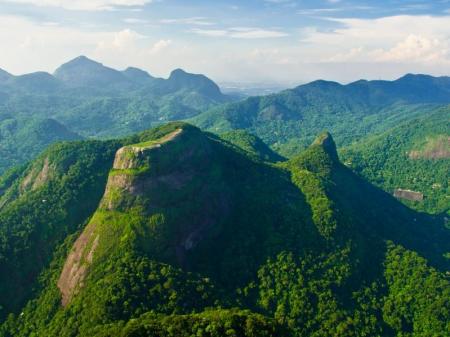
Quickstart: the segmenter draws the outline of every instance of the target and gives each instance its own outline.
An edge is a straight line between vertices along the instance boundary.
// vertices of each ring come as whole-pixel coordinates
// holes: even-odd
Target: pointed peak
[[[325,152],[329,154],[333,159],[337,159],[338,157],[337,152],[336,145],[332,136],[328,131],[325,131],[318,136],[313,143],[312,146],[319,146],[323,148]]]
[[[100,65],[102,64],[89,58],[83,55],[81,55],[67,62],[66,64],[95,64]]]

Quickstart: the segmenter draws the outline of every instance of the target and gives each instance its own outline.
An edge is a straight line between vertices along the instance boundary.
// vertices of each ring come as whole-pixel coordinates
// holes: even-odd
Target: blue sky
[[[172,69],[180,67],[192,72],[203,73],[219,82],[276,83],[286,85],[293,85],[320,78],[347,82],[361,78],[396,78],[408,72],[450,76],[450,0],[425,1],[421,0],[402,1],[396,0],[364,1],[336,0],[256,0],[238,1],[124,0],[0,0],[0,67],[15,74],[41,70],[52,72],[60,64],[83,53],[109,66],[121,69],[130,65],[142,68],[157,76],[167,77]]]

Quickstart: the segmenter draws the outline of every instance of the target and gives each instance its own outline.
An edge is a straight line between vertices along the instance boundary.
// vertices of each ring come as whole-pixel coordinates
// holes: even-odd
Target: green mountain
[[[415,191],[421,194],[424,200],[413,200],[416,195],[406,192],[401,198],[407,205],[418,210],[434,213],[450,212],[450,192],[448,179],[450,163],[450,106],[431,110],[428,114],[403,123],[383,133],[357,142],[341,151],[342,160],[354,170],[370,181],[392,194],[395,190]]]
[[[374,133],[383,131],[397,125],[399,121],[404,121],[426,113],[437,104],[450,103],[450,78],[409,74],[395,81],[359,81],[346,85],[320,80],[272,95],[251,97],[242,101],[216,107],[190,119],[192,123],[215,133],[219,133],[234,129],[245,129],[260,137],[270,146],[284,155],[291,156],[308,146],[317,134],[325,130],[331,130],[339,146],[348,145],[353,141]]]
[[[7,82],[8,92],[12,92],[16,91],[21,94],[27,94],[31,93],[40,95],[43,94],[53,94],[61,88],[61,83],[50,74],[46,72],[35,72],[33,73],[11,77]]]
[[[84,56],[80,56],[60,66],[53,75],[43,72],[14,76],[0,70],[0,116],[11,116],[20,121],[53,119],[73,132],[85,137],[110,138],[133,133],[170,120],[178,120],[191,117],[214,106],[232,100],[227,96],[222,94],[215,83],[203,75],[190,74],[179,69],[173,71],[168,79],[154,78],[144,71],[136,68],[130,68],[120,71],[107,67]],[[8,164],[6,158],[0,167],[0,173],[17,163],[32,159],[36,152],[31,151],[19,153],[14,147],[1,148],[7,157],[22,159]],[[38,152],[42,151],[48,143],[45,138],[35,141],[35,145],[43,145],[38,148]],[[16,131],[16,135],[26,135],[26,122],[17,122],[17,128],[24,127],[23,132]],[[29,143],[25,136],[18,142]],[[74,138],[70,136],[62,139],[70,140]],[[7,141],[11,142],[19,140],[15,138]]]
[[[4,322],[0,330],[0,336],[379,336],[444,336],[448,330],[450,285],[445,272],[449,268],[450,234],[443,218],[418,213],[404,206],[393,197],[368,183],[339,162],[335,144],[330,134],[324,133],[306,150],[289,160],[276,163],[261,141],[240,132],[221,138],[184,123],[172,123],[117,141],[84,141],[53,145],[28,166],[2,177],[0,207],[0,301]]]
[[[54,73],[54,77],[69,87],[92,87],[96,89],[113,88],[127,87],[132,86],[133,81],[122,73],[114,69],[104,66],[100,63],[91,60],[84,56],[80,56],[60,66]]]
[[[56,142],[66,140],[76,140],[82,138],[78,135],[70,131],[63,125],[52,119],[32,119],[15,118],[9,115],[4,115],[0,114],[0,173],[11,167],[22,164],[30,159],[35,157],[45,148],[49,145]]]
[[[133,67],[129,67],[123,71],[122,70],[122,74],[130,80],[137,83],[144,84],[148,83],[150,83],[148,82],[155,78],[153,77],[145,71],[142,70],[138,68]]]

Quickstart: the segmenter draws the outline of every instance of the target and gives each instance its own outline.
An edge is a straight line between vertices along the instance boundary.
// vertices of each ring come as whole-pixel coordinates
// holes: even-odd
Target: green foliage
[[[414,252],[409,251],[400,246],[390,243],[387,252],[385,275],[389,292],[385,299],[383,310],[384,319],[396,332],[397,336],[446,336],[450,330],[450,283],[447,277],[427,265],[427,261]]]
[[[3,288],[0,297],[5,319],[0,329],[0,336],[224,336],[405,336],[442,335],[448,325],[448,261],[443,254],[450,252],[450,235],[441,218],[417,213],[363,180],[339,162],[333,140],[328,133],[322,134],[307,150],[286,162],[276,164],[261,159],[254,147],[259,141],[242,133],[231,135],[227,141],[183,123],[171,123],[119,141],[99,142],[78,142],[54,146],[26,168],[9,173],[0,180],[4,189],[0,211],[2,240],[0,284]],[[82,269],[82,278],[69,278],[69,283],[57,283],[66,267],[74,273]],[[60,288],[66,291],[73,280],[72,294],[62,307]],[[79,263],[73,259],[79,247]],[[245,149],[237,149],[240,140]],[[114,153],[116,166],[112,170]],[[132,154],[125,150],[138,149]]]
[[[95,336],[149,337],[188,337],[192,336],[207,337],[217,337],[221,336],[238,337],[269,337],[273,336],[281,337],[290,335],[286,330],[272,319],[247,311],[235,309],[225,310],[216,309],[205,311],[199,314],[166,316],[148,313],[123,325],[116,324],[112,326],[100,327],[95,330],[102,331],[98,333],[94,332],[91,336]]]
[[[51,119],[20,118],[0,114],[0,173],[2,173],[7,169],[17,165],[22,164],[30,159],[35,157],[44,149],[49,145],[56,142],[66,140],[77,140],[82,138],[80,136],[70,131],[56,121]]]
[[[275,152],[270,149],[262,140],[255,136],[249,133],[244,130],[233,130],[220,135],[220,138],[233,144],[237,146],[237,147],[246,151],[248,155],[252,156],[257,159],[274,162],[281,161],[285,159],[279,155]]]
[[[450,152],[448,141],[450,124],[449,118],[450,108],[446,107],[432,111],[427,115],[404,123],[379,135],[371,137],[346,148],[341,151],[342,160],[362,176],[390,193],[398,188],[416,191],[423,193],[425,198],[423,202],[411,202],[402,200],[409,206],[418,210],[433,213],[450,212],[450,201],[448,197],[450,193],[448,178],[449,158],[431,158],[433,154],[430,147],[442,144],[443,152],[447,149],[447,153]],[[430,152],[428,158],[421,155],[421,153]]]
[[[76,142],[56,145],[44,152],[36,162],[28,166],[2,197],[0,212],[0,281],[1,305],[4,309],[1,316],[12,310],[18,310],[32,292],[37,276],[45,266],[49,264],[56,246],[62,242],[66,236],[80,229],[98,205],[117,144],[113,142]],[[32,181],[27,184],[30,179],[37,179],[33,172],[42,171],[46,160],[50,162],[48,178],[43,178],[42,185],[28,190],[25,186],[32,185]]]
[[[200,127],[219,134],[232,129],[244,129],[258,136],[274,150],[285,156],[291,157],[309,145],[321,131],[331,130],[339,146],[345,146],[366,136],[378,133],[398,125],[399,122],[411,120],[415,117],[424,115],[437,105],[449,103],[449,86],[448,79],[444,78],[440,81],[428,76],[420,75],[409,75],[392,82],[382,81],[359,81],[346,85],[324,81],[316,81],[274,94],[266,96],[251,97],[241,101],[217,106],[190,119],[192,123]]]

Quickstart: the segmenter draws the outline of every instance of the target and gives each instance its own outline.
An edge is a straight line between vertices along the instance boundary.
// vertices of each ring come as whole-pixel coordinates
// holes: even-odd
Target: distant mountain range
[[[57,123],[84,137],[108,137],[132,133],[169,120],[177,120],[192,117],[213,106],[232,100],[229,96],[222,94],[219,88],[213,81],[202,75],[191,74],[179,69],[174,70],[167,79],[156,78],[137,68],[130,68],[120,71],[107,67],[84,56],[80,56],[60,66],[53,75],[45,72],[39,72],[17,76],[14,76],[0,69],[0,126],[3,130],[0,134],[0,151],[5,154],[0,160],[0,172],[14,165],[34,157],[50,143],[57,140],[70,140],[74,138],[69,131],[64,137]],[[32,123],[40,123],[50,119],[55,122],[54,128],[48,127],[41,140],[32,139],[35,143],[24,151],[21,146],[11,146],[15,143],[29,144],[28,138],[21,142],[16,138],[23,134]],[[14,128],[8,131],[6,125],[15,124]]]
[[[433,77],[425,75],[413,75],[409,74],[395,81],[359,81],[344,85],[334,82],[319,80],[271,95],[251,97],[239,102],[221,105],[192,118],[191,122],[201,127],[218,133],[234,129],[245,129],[259,136],[268,144],[285,155],[291,155],[308,145],[319,131],[329,130],[333,133],[339,146],[348,144],[373,132],[379,132],[395,125],[400,120],[406,120],[425,111],[431,105],[450,104],[450,77]]]

